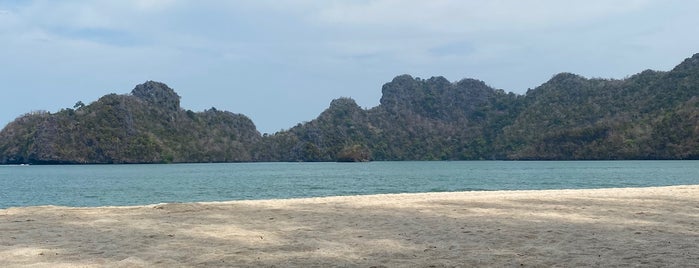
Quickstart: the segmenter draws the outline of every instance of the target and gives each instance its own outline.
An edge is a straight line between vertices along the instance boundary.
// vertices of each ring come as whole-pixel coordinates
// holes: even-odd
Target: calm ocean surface
[[[359,163],[256,163],[210,164],[124,165],[8,166],[0,166],[0,208],[41,205],[86,206],[140,205],[167,202],[218,201],[229,200],[264,199],[393,193],[491,190],[568,189],[657,186],[699,184],[699,161],[475,161],[451,162],[381,162]]]

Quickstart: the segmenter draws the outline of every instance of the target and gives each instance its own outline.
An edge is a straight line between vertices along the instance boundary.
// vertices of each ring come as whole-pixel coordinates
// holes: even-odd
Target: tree
[[[80,109],[84,107],[85,107],[85,105],[82,101],[78,101],[73,107],[75,109]]]

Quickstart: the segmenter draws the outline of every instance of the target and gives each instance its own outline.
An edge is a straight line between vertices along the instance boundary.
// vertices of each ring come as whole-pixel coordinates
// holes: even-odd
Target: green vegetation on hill
[[[158,163],[181,162],[224,162],[251,161],[250,147],[259,141],[260,136],[251,120],[244,116],[212,109],[198,113],[182,110],[179,106],[180,97],[164,84],[150,81],[135,87],[130,95],[107,95],[88,105],[76,104],[75,109],[64,109],[54,115],[44,112],[27,114],[8,124],[0,134],[0,163],[62,164],[67,163]]]
[[[402,74],[383,86],[380,106],[364,110],[349,98],[337,98],[316,119],[274,134],[261,136],[246,116],[212,109],[202,112],[184,111],[179,105],[179,96],[164,84],[150,81],[138,86],[128,95],[107,95],[88,105],[78,102],[73,109],[64,109],[57,113],[35,112],[20,117],[6,126],[0,133],[0,163],[157,163],[182,162],[293,161],[441,160],[503,159],[516,160],[544,159],[549,160],[606,159],[699,159],[699,53],[667,72],[645,71],[622,80],[588,79],[571,73],[562,73],[523,95],[519,95],[492,88],[480,80],[466,79],[453,83],[442,77],[422,79]]]

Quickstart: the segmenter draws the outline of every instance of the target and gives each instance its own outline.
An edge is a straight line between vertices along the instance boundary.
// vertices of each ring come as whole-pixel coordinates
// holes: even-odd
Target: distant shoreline
[[[0,164],[0,167],[5,166],[79,166],[83,165],[87,166],[94,165],[166,165],[189,164],[236,164],[259,163],[350,163],[360,163],[387,162],[487,162],[491,161],[500,162],[595,162],[618,161],[699,161],[699,159],[486,159],[482,159],[480,160],[382,160],[360,161],[246,161],[224,162],[180,162],[158,163],[153,162],[139,163],[35,163],[13,164]]]

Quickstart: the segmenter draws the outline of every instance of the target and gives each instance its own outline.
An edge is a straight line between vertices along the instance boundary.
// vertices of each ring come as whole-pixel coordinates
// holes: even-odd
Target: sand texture
[[[699,186],[675,186],[670,187],[587,190],[515,191],[406,194],[211,203],[191,203],[122,207],[77,208],[48,206],[0,209],[0,267],[7,267],[242,267],[491,267],[575,267],[586,266],[609,267],[699,267]]]

